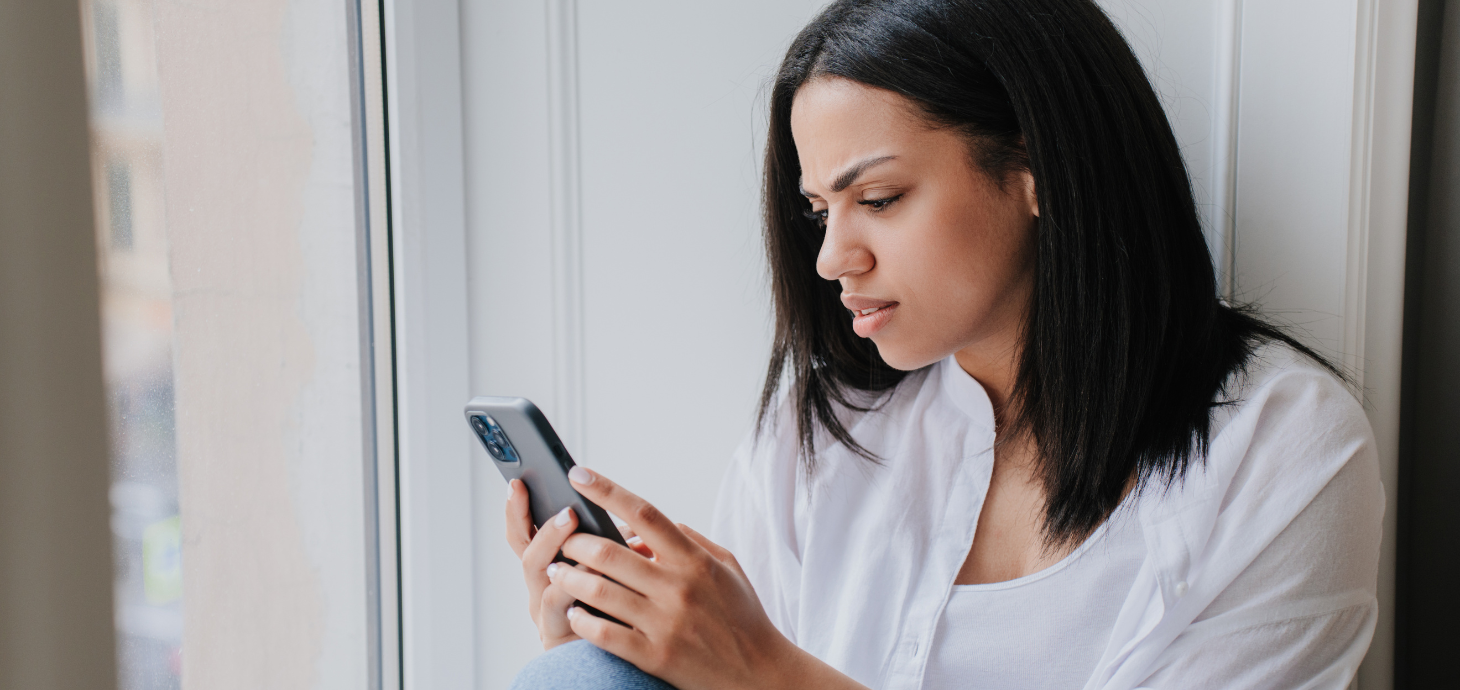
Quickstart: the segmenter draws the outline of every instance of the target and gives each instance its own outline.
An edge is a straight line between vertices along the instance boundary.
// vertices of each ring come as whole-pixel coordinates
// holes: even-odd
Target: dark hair
[[[840,0],[825,8],[792,42],[772,86],[763,194],[764,229],[776,314],[775,337],[756,428],[762,429],[787,373],[804,469],[815,470],[817,429],[873,463],[879,460],[850,436],[836,409],[869,410],[868,395],[892,390],[907,374],[886,365],[871,342],[856,335],[839,297],[839,284],[818,277],[814,265],[825,231],[805,215],[810,203],[799,193],[800,167],[789,123],[793,99],[800,86],[821,75],[841,77],[906,96],[935,125],[953,128],[967,136],[974,163],[1000,182],[1013,170],[1032,174],[1039,204],[1034,285],[1010,408],[1018,411],[1011,430],[1032,434],[1048,501],[1043,525],[1047,544],[1082,539],[1114,510],[1133,476],[1142,490],[1156,480],[1166,487],[1206,454],[1211,413],[1229,377],[1241,371],[1258,344],[1282,340],[1337,373],[1332,366],[1248,309],[1223,304],[1179,147],[1150,83],[1118,30],[1092,0]]]

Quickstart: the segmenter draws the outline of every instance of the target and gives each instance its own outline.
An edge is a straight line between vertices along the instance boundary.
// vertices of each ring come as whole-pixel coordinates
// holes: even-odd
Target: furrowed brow
[[[897,156],[882,156],[866,159],[852,166],[835,178],[831,188],[831,192],[841,192],[851,185],[867,170],[877,165],[895,159]]]
[[[850,167],[835,178],[830,188],[831,192],[841,192],[850,186],[867,170],[877,165],[898,158],[894,156],[881,156],[863,160]],[[804,196],[810,198],[820,198],[819,195],[809,192],[804,188],[804,181],[798,184],[800,193]]]

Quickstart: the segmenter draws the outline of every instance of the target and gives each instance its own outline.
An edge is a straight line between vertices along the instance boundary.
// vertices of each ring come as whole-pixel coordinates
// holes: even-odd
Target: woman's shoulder
[[[1362,474],[1378,480],[1377,453],[1373,433],[1362,405],[1345,382],[1317,360],[1285,343],[1272,341],[1256,349],[1242,371],[1235,373],[1216,403],[1210,433],[1207,458],[1208,470],[1220,478],[1228,498],[1245,489],[1261,489],[1268,482],[1282,485],[1285,492],[1314,495],[1340,470],[1353,462],[1363,466]]]
[[[1256,348],[1242,368],[1232,374],[1223,390],[1218,393],[1211,429],[1212,439],[1221,436],[1233,422],[1245,421],[1284,425],[1286,436],[1316,433],[1320,434],[1371,435],[1362,405],[1344,381],[1324,364],[1284,342],[1272,340]]]

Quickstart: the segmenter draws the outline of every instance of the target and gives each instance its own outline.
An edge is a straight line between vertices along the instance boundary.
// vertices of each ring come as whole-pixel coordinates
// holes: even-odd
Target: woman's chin
[[[883,361],[891,367],[901,371],[914,371],[928,366],[945,358],[947,354],[930,353],[926,351],[902,346],[894,342],[887,342],[874,338],[873,340]]]

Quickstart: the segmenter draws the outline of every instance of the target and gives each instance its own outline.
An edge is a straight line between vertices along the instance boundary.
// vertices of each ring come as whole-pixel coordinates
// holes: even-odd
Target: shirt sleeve
[[[1254,689],[1347,688],[1368,648],[1377,620],[1376,584],[1384,502],[1376,455],[1371,441],[1361,446],[1296,516],[1164,651],[1142,688],[1249,688]],[[1341,427],[1368,429],[1355,402],[1349,414],[1359,418],[1326,433],[1341,433]],[[1300,446],[1305,430],[1291,427],[1287,438]],[[1273,490],[1260,500],[1284,501],[1282,490]],[[1287,460],[1295,465],[1304,462],[1298,447]],[[1281,474],[1268,480],[1282,482]]]
[[[713,513],[710,538],[731,552],[749,579],[772,623],[792,641],[796,641],[796,617],[801,568],[796,525],[797,472],[794,446],[786,448],[788,441],[777,433],[784,427],[770,426],[758,435],[753,432],[742,442],[725,474]]]

